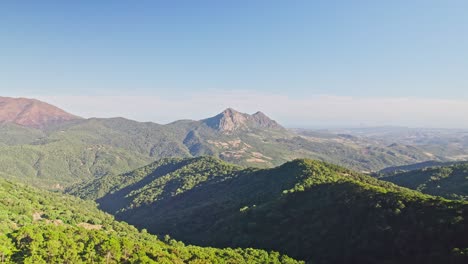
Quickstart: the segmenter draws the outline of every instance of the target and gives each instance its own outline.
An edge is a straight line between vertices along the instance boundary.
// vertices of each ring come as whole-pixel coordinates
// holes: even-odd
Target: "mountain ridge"
[[[391,148],[387,146],[359,139],[332,136],[300,135],[284,128],[260,111],[250,115],[229,108],[215,116],[200,120],[183,120],[165,124],[135,121],[123,118],[94,118],[70,120],[37,129],[8,124],[0,124],[0,165],[0,177],[25,180],[37,186],[52,188],[58,184],[62,186],[108,174],[118,174],[133,170],[151,162],[166,157],[192,157],[210,155],[241,166],[266,168],[277,166],[296,158],[309,158],[326,161],[362,171],[375,171],[391,166],[403,165],[435,158],[418,149],[403,145]]]
[[[219,131],[226,134],[231,134],[237,132],[235,131],[249,130],[261,128],[265,128],[283,130],[285,129],[275,121],[271,119],[263,113],[259,111],[251,115],[244,113],[242,113],[232,108],[228,108],[223,111],[217,115],[213,117],[200,120],[205,124],[210,127]]]
[[[51,125],[58,124],[63,122],[78,119],[82,118],[71,114],[59,108],[50,104],[34,99],[22,98],[0,97],[0,123],[12,123],[33,128],[43,128]]]

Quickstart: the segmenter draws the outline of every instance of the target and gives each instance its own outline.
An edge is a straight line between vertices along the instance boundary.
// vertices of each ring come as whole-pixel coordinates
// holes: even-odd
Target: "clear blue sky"
[[[229,106],[238,107],[245,111],[263,110],[274,114],[281,121],[293,125],[311,123],[317,115],[304,116],[300,111],[321,112],[329,115],[320,115],[326,124],[412,124],[423,126],[458,126],[468,107],[468,1],[439,0],[337,1],[214,0],[120,1],[36,1],[6,0],[0,2],[0,95],[14,96],[41,97],[80,114],[97,116],[112,113],[142,120],[167,121],[181,117],[200,118]],[[107,106],[99,99],[93,106],[76,104],[79,100],[63,96],[110,96],[133,95],[136,104],[143,98],[153,96],[165,109],[154,109],[150,99],[147,109],[124,109],[111,98],[107,98]],[[181,97],[186,110],[177,114],[163,110],[181,108]],[[323,108],[303,108],[321,103]],[[159,117],[148,114],[151,110],[160,112]],[[206,110],[195,114],[202,103]],[[401,111],[397,113],[387,111],[389,107]],[[284,98],[290,103],[280,108]],[[414,101],[405,101],[400,98],[409,98]],[[445,119],[449,114],[454,120]]]
[[[432,0],[396,1],[293,1],[257,1],[253,0],[219,1],[176,1],[7,1],[0,2],[0,90],[14,89],[17,94],[41,94],[48,95],[129,94],[150,95],[209,89],[234,90],[238,89],[302,95],[317,94],[355,96],[416,96],[454,98],[468,97],[468,1]]]

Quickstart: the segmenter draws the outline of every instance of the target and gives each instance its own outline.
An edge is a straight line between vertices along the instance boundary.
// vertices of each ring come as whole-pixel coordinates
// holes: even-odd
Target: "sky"
[[[214,0],[67,1],[4,0],[0,2],[0,96],[40,98],[70,112],[86,117],[122,116],[138,120],[165,123],[178,119],[199,119],[218,113],[228,106],[247,113],[260,110],[287,126],[298,127],[400,125],[416,127],[468,127],[468,54],[468,1],[443,0],[384,1],[314,0],[247,0],[225,1]]]

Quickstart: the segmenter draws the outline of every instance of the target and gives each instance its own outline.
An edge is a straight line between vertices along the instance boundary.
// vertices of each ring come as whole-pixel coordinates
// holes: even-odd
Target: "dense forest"
[[[434,262],[466,263],[468,254],[468,204],[461,201],[452,201],[423,194],[334,165],[312,160],[296,160],[272,169],[243,169],[211,157],[200,157],[187,159],[165,159],[119,177],[106,176],[70,189],[69,193],[82,194],[84,198],[95,199],[103,209],[130,223],[156,234],[170,233],[175,238],[191,243],[208,246],[227,247],[255,247],[280,251],[291,256],[317,263],[414,263]]]
[[[141,263],[270,263],[300,263],[288,257],[275,252],[269,252],[250,248],[244,249],[224,249],[208,248],[186,245],[166,235],[160,239],[144,230],[139,231],[126,223],[115,221],[113,217],[97,209],[95,204],[90,201],[86,202],[74,197],[40,190],[20,184],[0,179],[0,263]]]
[[[468,200],[468,162],[459,162],[454,164],[442,166],[436,166],[402,172],[397,172],[385,175],[382,179],[403,186],[420,191],[420,192],[444,197],[451,199]]]
[[[222,133],[216,124],[220,117],[197,121],[188,120],[178,121],[165,125],[138,122],[122,118],[98,118],[73,120],[50,126],[41,129],[26,127],[10,123],[0,123],[0,177],[24,182],[46,189],[60,189],[72,184],[109,174],[118,175],[138,168],[158,159],[169,157],[194,157],[208,155],[239,165],[265,168],[277,166],[295,158],[306,157],[330,162],[361,171],[375,171],[388,167],[423,161],[431,158],[418,148],[402,145],[388,146],[360,139],[343,136],[326,135],[312,136],[300,135],[282,128],[274,127],[261,127],[249,123],[237,130],[230,133]],[[264,116],[266,124],[273,121]]]

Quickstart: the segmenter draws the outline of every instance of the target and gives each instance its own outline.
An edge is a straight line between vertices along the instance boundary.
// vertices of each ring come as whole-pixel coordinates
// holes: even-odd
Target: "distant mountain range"
[[[161,160],[131,172],[116,176],[108,175],[71,188],[67,192],[88,199],[95,199],[104,210],[115,215],[119,219],[161,235],[168,233],[177,239],[200,245],[223,247],[255,247],[277,250],[296,258],[318,263],[466,263],[468,246],[468,204],[460,201],[450,201],[426,195],[337,166],[317,161],[299,159],[271,169],[242,168],[211,157],[193,158],[171,158]]]
[[[190,157],[206,155],[218,157],[226,161],[240,165],[266,168],[276,166],[296,158],[310,158],[327,161],[361,171],[377,171],[386,167],[402,165],[431,160],[444,160],[443,156],[439,157],[410,145],[398,144],[382,144],[376,141],[345,135],[299,133],[286,129],[260,111],[251,115],[228,108],[216,116],[197,121],[193,120],[183,120],[164,125],[148,122],[143,123],[121,118],[98,118],[84,119],[69,114],[57,108],[36,100],[7,98],[3,107],[16,110],[2,111],[0,122],[0,177],[14,178],[47,188],[58,188],[87,179],[109,174],[117,174],[129,171],[164,157]]]

